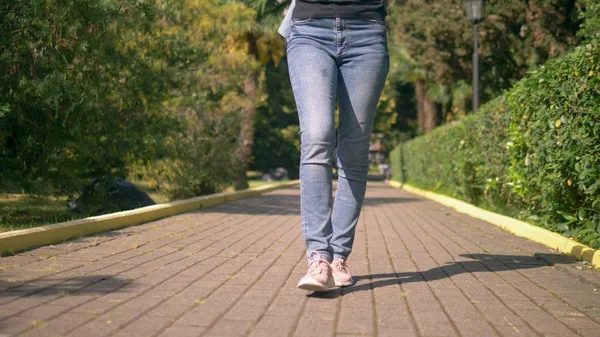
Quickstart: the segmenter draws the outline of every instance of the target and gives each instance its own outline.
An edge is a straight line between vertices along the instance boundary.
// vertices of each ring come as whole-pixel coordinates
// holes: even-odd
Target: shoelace
[[[324,259],[323,259],[319,253],[315,251],[314,251],[310,253],[309,262],[309,271],[311,275],[317,275],[323,272],[323,267],[322,269],[321,264],[322,262],[329,263]]]
[[[348,273],[347,267],[348,269],[349,265],[344,259],[339,259],[332,264],[332,267],[336,269],[345,273]]]
[[[310,263],[309,267],[309,271],[311,275],[317,275],[322,273],[323,272],[323,268],[321,267],[321,263],[323,262],[327,262],[326,260],[322,259],[317,259]]]

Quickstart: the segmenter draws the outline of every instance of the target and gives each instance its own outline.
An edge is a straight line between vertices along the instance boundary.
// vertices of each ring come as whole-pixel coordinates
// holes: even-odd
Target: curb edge
[[[417,188],[413,186],[395,181],[389,181],[390,186],[403,189],[407,191],[421,196],[452,208],[458,212],[480,219],[502,228],[517,236],[522,237],[549,247],[565,254],[590,263],[595,269],[600,269],[600,251],[577,242],[571,238],[567,238],[559,234],[537,226],[503,215],[482,209],[463,201],[454,198]]]

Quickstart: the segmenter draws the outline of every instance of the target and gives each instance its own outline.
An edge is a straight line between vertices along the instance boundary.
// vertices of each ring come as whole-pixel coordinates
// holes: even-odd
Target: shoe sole
[[[330,288],[325,286],[312,284],[301,284],[303,285],[298,285],[297,288],[299,289],[316,292],[326,292],[330,290]]]
[[[330,282],[330,284],[325,285],[317,283],[312,283],[306,282],[308,283],[299,283],[297,286],[298,289],[306,290],[310,291],[319,292],[326,292],[330,290],[331,288],[335,287],[335,283],[334,282]]]
[[[354,283],[355,282],[341,283],[336,282],[335,285],[337,287],[345,287],[352,286]]]

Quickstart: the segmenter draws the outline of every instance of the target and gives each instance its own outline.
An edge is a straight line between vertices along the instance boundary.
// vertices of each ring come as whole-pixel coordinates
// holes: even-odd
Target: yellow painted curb
[[[266,185],[241,191],[221,193],[149,206],[127,211],[108,214],[27,229],[0,233],[0,257],[5,255],[41,246],[61,242],[69,239],[139,224],[150,221],[215,205],[226,202],[255,196],[278,189],[290,187],[299,184],[299,179],[289,182]]]
[[[390,181],[389,185],[395,187],[404,189],[409,192],[419,195],[454,209],[459,212],[483,220],[500,227],[516,235],[542,244],[568,255],[588,262],[597,269],[600,269],[600,251],[579,243],[574,240],[548,230],[510,217],[487,211],[462,201],[450,197],[427,191],[405,184],[400,183],[396,181]]]

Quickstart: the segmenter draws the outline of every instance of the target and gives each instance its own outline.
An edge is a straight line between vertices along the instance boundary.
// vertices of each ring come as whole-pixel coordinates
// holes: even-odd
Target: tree
[[[462,1],[446,0],[424,2],[420,0],[395,1],[388,9],[390,16],[390,41],[403,47],[408,55],[405,59],[412,67],[414,76],[409,80],[415,84],[419,110],[419,124],[422,132],[428,131],[440,121],[455,118],[469,111],[470,103],[465,94],[470,86],[471,76],[472,28],[465,16]],[[481,82],[485,84],[481,101],[489,100],[510,87],[530,69],[550,58],[566,52],[570,46],[577,44],[576,32],[579,24],[577,2],[573,0],[527,1],[486,1],[486,20],[480,24]]]
[[[182,197],[213,193],[232,183],[238,170],[237,142],[240,128],[240,110],[255,103],[248,100],[240,83],[256,66],[257,62],[248,57],[246,45],[236,34],[252,26],[256,12],[239,2],[218,0],[109,0],[97,2],[82,0],[49,0],[40,4],[30,0],[0,2],[0,28],[5,34],[0,41],[0,187],[30,193],[75,196],[94,178],[109,179],[128,177],[131,173],[148,174],[171,189],[173,196]]]
[[[240,142],[240,153],[241,165],[235,185],[236,190],[248,188],[246,172],[250,166],[252,159],[252,149],[254,141],[255,127],[255,118],[260,97],[259,90],[259,78],[269,60],[273,58],[277,60],[283,56],[284,50],[281,39],[276,32],[276,26],[284,9],[290,1],[262,0],[239,0],[246,5],[255,10],[255,18],[251,25],[242,28],[238,33],[247,46],[247,54],[261,64],[244,79],[244,92],[252,103],[244,107],[243,111],[244,115],[241,127],[239,142]]]
[[[162,19],[166,27],[164,37],[173,43],[166,52],[172,52],[171,58],[179,56],[181,66],[173,71],[178,85],[163,105],[166,112],[177,119],[179,126],[172,134],[168,142],[168,153],[163,157],[138,166],[138,170],[151,177],[168,192],[174,200],[219,192],[233,183],[240,166],[237,141],[240,131],[241,109],[253,103],[246,98],[241,80],[256,67],[246,54],[245,45],[235,38],[235,33],[254,19],[254,12],[241,3],[216,0],[186,0],[176,14]]]
[[[154,3],[129,0],[92,2],[83,0],[49,0],[41,3],[34,1],[1,1],[0,6],[0,28],[3,33],[0,46],[0,189],[17,188],[28,193],[71,195],[78,193],[92,178],[102,177],[127,176],[129,161],[147,158],[153,153],[162,153],[162,139],[169,133],[174,121],[159,109],[172,83],[169,70],[170,62],[162,57],[166,41],[155,37],[162,28],[156,18],[161,9]]]
[[[255,125],[256,130],[252,152],[253,159],[251,169],[261,171],[266,171],[280,167],[287,169],[290,178],[297,178],[299,174],[300,140],[298,116],[295,107],[294,99],[287,69],[287,61],[285,56],[278,65],[273,60],[267,64],[265,71],[265,83],[266,103],[259,106]]]

